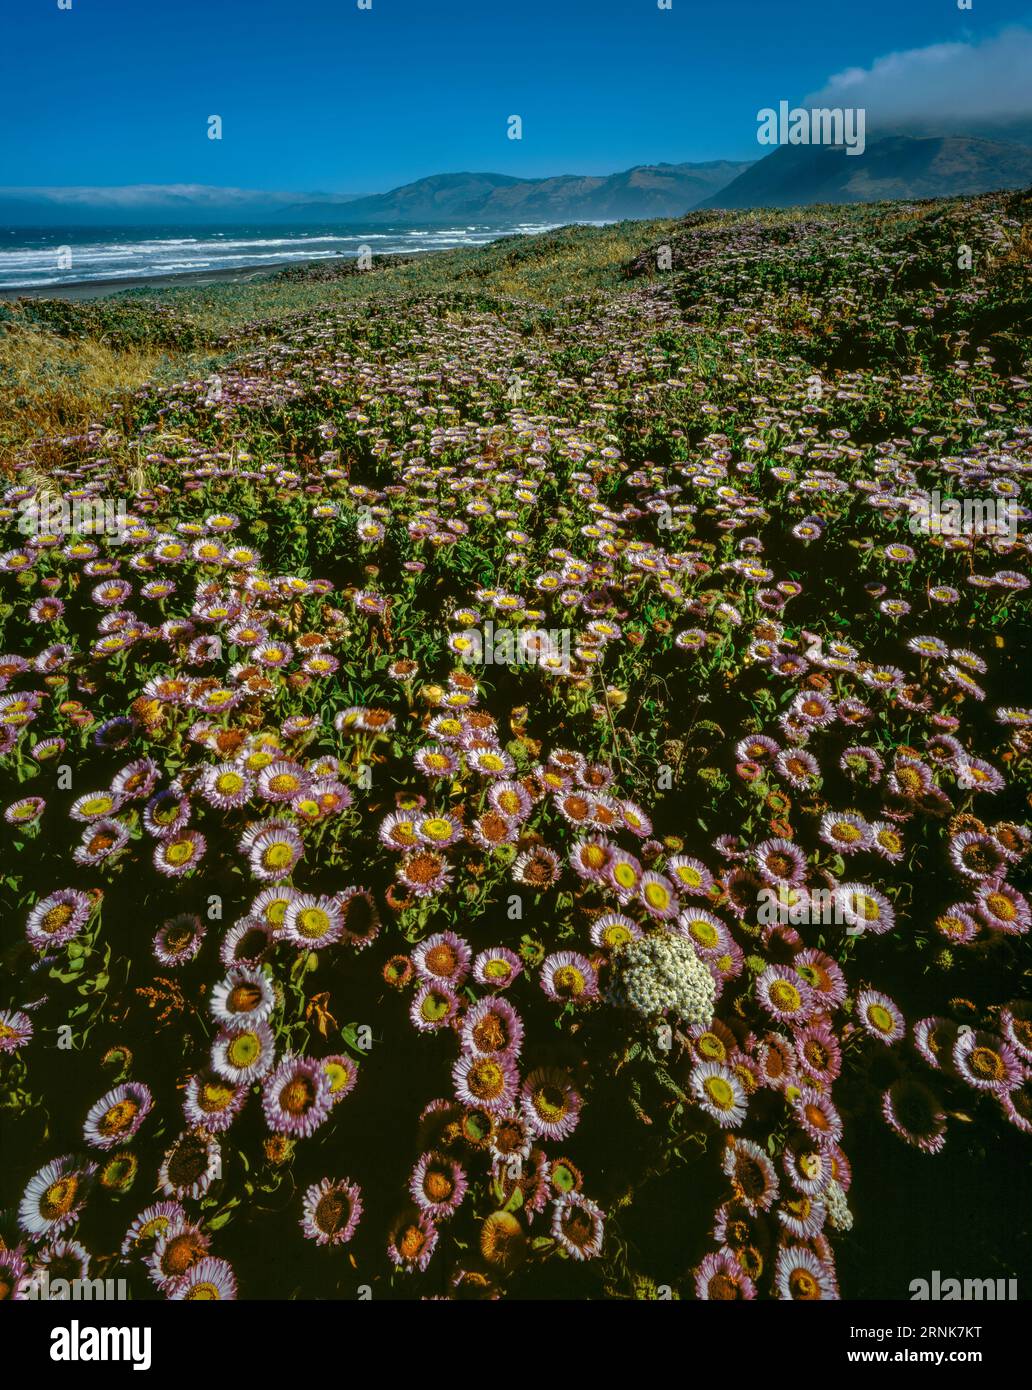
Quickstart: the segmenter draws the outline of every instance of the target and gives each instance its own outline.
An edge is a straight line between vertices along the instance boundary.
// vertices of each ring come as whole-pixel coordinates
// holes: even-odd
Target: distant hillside
[[[462,173],[433,175],[383,194],[356,199],[345,205],[315,202],[289,209],[282,215],[292,221],[335,221],[373,225],[538,222],[560,222],[677,216],[737,178],[749,165],[743,162],[715,161],[701,164],[665,164],[640,166],[608,176],[565,175],[535,180],[490,173]]]
[[[789,207],[820,203],[840,203],[969,195],[1023,187],[1032,184],[1032,148],[974,137],[918,137],[895,135],[869,141],[863,155],[847,155],[842,147],[783,145],[750,167],[729,184],[699,202],[698,208]]]
[[[277,223],[367,226],[503,225],[678,217],[693,209],[778,207],[969,195],[1032,186],[1032,146],[973,136],[923,136],[894,134],[869,139],[864,155],[848,156],[843,148],[782,145],[757,162],[731,161],[643,165],[605,176],[562,175],[539,179],[473,172],[438,174],[377,195],[274,192],[198,185],[137,185],[116,187],[0,188],[0,226],[111,224]]]

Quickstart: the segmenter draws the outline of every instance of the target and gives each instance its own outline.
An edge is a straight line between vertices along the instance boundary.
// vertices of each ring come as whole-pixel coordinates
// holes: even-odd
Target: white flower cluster
[[[828,1221],[832,1228],[837,1231],[849,1231],[853,1225],[853,1217],[848,1205],[845,1193],[839,1183],[833,1179],[829,1183],[823,1197],[826,1206]]]
[[[686,938],[668,934],[653,934],[627,944],[619,953],[621,1001],[641,1015],[649,1017],[664,1013],[674,1014],[688,1024],[709,1024],[713,1017],[716,989],[712,974],[697,955],[691,941]]]

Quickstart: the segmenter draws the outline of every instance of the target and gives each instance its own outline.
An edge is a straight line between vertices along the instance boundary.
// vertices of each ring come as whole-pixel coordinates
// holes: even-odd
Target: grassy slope
[[[257,319],[277,322],[299,313],[367,297],[419,297],[431,294],[465,294],[482,301],[494,296],[519,297],[544,305],[572,291],[612,291],[621,281],[621,267],[678,225],[667,220],[562,230],[531,239],[508,238],[481,249],[448,251],[396,264],[388,258],[367,275],[353,273],[351,266],[294,270],[243,285],[226,284],[197,289],[135,291],[84,303],[36,300],[0,306],[0,450],[6,460],[11,449],[32,436],[80,430],[103,411],[114,396],[152,382],[163,384],[184,377],[204,376],[224,365],[250,346],[249,327]]]
[[[656,247],[671,246],[678,306],[691,303],[705,322],[708,304],[732,286],[744,299],[765,288],[779,292],[775,342],[779,355],[801,353],[819,371],[869,367],[870,341],[855,345],[833,342],[807,311],[839,273],[835,264],[808,253],[796,261],[793,281],[768,284],[769,274],[782,275],[761,247],[791,246],[803,227],[810,248],[821,225],[901,261],[893,292],[960,287],[971,272],[956,268],[957,245],[978,235],[978,217],[992,204],[1001,204],[1018,229],[1010,245],[980,255],[975,274],[993,287],[980,319],[958,324],[1002,353],[1010,371],[1024,371],[1021,346],[1032,333],[1032,233],[1029,195],[992,195],[980,199],[691,214],[679,221],[622,222],[600,228],[578,227],[399,261],[386,257],[365,275],[349,263],[296,268],[243,284],[128,292],[87,302],[36,299],[0,305],[0,466],[7,475],[29,440],[77,433],[144,386],[211,377],[297,321],[361,301],[375,313],[433,297],[447,314],[495,313],[503,324],[525,334],[552,329],[552,315],[567,299],[597,307],[661,274],[656,265]],[[708,377],[727,368],[726,340],[706,321],[704,334],[691,345],[695,367]]]
[[[847,427],[860,447],[927,426],[952,441],[940,451],[964,453],[974,435],[956,398],[969,391],[995,407],[1007,373],[1029,373],[1029,200],[1006,200],[1010,240],[986,249],[1001,214],[998,199],[875,208],[695,216],[684,221],[572,230],[387,267],[368,275],[295,272],[261,284],[133,295],[87,304],[37,303],[14,311],[0,361],[23,366],[9,439],[78,428],[139,382],[196,377],[293,334],[312,357],[297,374],[310,388],[312,369],[339,355],[387,369],[430,348],[438,354],[448,403],[474,420],[503,416],[506,372],[530,337],[530,406],[534,415],[569,415],[601,440],[610,422],[626,461],[696,459],[696,443],[715,427],[726,431],[735,453],[755,426],[756,396],[811,413],[816,427]],[[611,752],[666,828],[737,811],[724,757],[737,729],[756,731],[776,707],[765,681],[735,655],[733,633],[716,634],[711,666],[656,657],[669,610],[650,600],[633,618],[643,640],[607,672],[628,711],[609,736],[595,727],[590,710],[562,714],[564,734]],[[844,1252],[843,1281],[851,1294],[905,1288],[908,1278],[949,1264],[949,1252],[925,1212],[958,1211],[953,1248],[964,1250],[965,1272],[990,1274],[1010,1248],[1019,1217],[991,1198],[1021,1135],[952,1141],[947,1162],[929,1173],[924,1155],[904,1151],[866,1112],[856,1141],[858,1234]],[[171,404],[174,428],[216,451],[246,445],[305,467],[325,445],[318,431],[328,416],[340,423],[339,447],[360,457],[362,477],[382,482],[349,416],[364,405],[362,380],[343,370],[341,389],[311,389],[283,408],[242,407],[223,421],[184,391],[179,401],[141,400],[111,451],[138,449],[139,434]],[[859,544],[898,538],[892,522],[851,502],[814,560],[792,548],[787,529],[809,503],[777,505],[766,543],[779,564],[796,564],[808,583],[791,621],[801,627],[858,633],[875,660],[895,660],[898,635],[872,617],[860,580],[879,573]],[[709,1189],[685,1202],[683,1172],[639,1183],[621,1229],[645,1249],[641,1266],[658,1279],[688,1263],[677,1217],[705,1212]],[[272,567],[342,574],[344,546],[306,524],[309,499],[286,501],[265,490],[264,512],[249,510],[249,525]],[[870,977],[905,1000],[913,1018],[966,991],[967,974],[939,975],[906,948],[892,956],[888,942]],[[619,1191],[622,1158],[644,1142],[608,1122],[606,1105],[594,1102],[587,1118],[610,1194]],[[996,616],[956,640],[987,645],[995,630],[1010,673],[1029,668],[1022,623]],[[478,582],[484,541],[436,559],[448,593],[468,594]],[[806,400],[808,372],[864,372],[863,389]],[[688,788],[653,800],[648,778],[669,747]],[[712,559],[731,555],[732,537],[719,538],[716,507],[693,491],[705,512],[697,520]],[[436,636],[421,607],[399,611],[397,626],[425,644],[427,670]],[[672,248],[672,294],[684,320],[662,318],[664,284],[654,252],[663,243]],[[482,323],[463,336],[462,325],[493,314],[515,353],[488,357]],[[382,385],[371,403],[377,429],[400,444],[412,420],[393,421]],[[543,483],[546,511],[563,512],[562,543],[580,519],[558,494],[563,476]],[[484,680],[492,705],[502,709],[524,695],[508,672]],[[531,733],[552,739],[561,721],[537,692]],[[977,980],[980,1000],[1009,998],[1014,980],[1000,967],[996,976]],[[402,549],[387,546],[379,582],[391,590]],[[598,369],[594,384],[564,399],[562,377],[583,380]],[[486,561],[499,574],[508,543],[501,534]],[[474,353],[475,387],[460,381],[464,350]],[[986,741],[993,702],[970,718]],[[975,247],[975,272],[957,266],[961,244]],[[432,299],[433,325],[403,307]],[[963,380],[944,368],[960,355],[974,364]],[[661,390],[675,373],[686,375],[690,391]],[[252,1281],[262,1270],[257,1249],[246,1245]],[[332,323],[333,310],[350,305],[356,321]],[[274,363],[264,374],[277,381],[295,368]],[[491,409],[478,410],[475,393],[497,393]],[[909,913],[911,889],[902,875],[902,909]],[[976,359],[988,344],[996,372]],[[176,471],[160,459],[173,496]],[[537,554],[548,550],[548,534],[535,534]],[[909,1238],[898,1252],[884,1231]],[[620,381],[624,355],[639,364]],[[936,888],[935,870],[912,880]],[[100,699],[101,716],[124,708]],[[822,808],[804,807],[802,826]],[[202,516],[206,500],[185,499]],[[839,806],[855,794],[838,786]]]

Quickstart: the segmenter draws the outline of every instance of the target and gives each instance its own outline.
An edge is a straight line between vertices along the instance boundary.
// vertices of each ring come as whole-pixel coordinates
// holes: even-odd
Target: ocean
[[[547,231],[555,224],[519,223],[506,226],[471,225],[447,227],[369,227],[328,224],[286,228],[281,224],[48,227],[0,227],[0,290],[29,289],[99,280],[131,282],[142,276],[164,276],[240,268],[272,266],[290,262],[358,256],[364,246],[376,254],[394,254],[483,245],[502,236]]]

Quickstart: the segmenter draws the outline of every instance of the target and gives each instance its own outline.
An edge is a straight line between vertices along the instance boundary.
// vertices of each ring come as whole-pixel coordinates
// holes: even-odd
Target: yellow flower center
[[[246,1032],[233,1037],[226,1050],[226,1056],[231,1065],[236,1068],[244,1069],[253,1064],[260,1052],[260,1040],[254,1032]]]
[[[69,1174],[49,1186],[44,1193],[39,1205],[41,1215],[46,1219],[52,1221],[64,1216],[72,1209],[78,1192],[79,1184],[78,1174]]]
[[[884,1033],[888,1033],[892,1031],[894,1024],[893,1016],[881,1005],[875,1004],[870,1006],[867,1011],[868,1020],[877,1031]]]
[[[54,934],[66,925],[73,915],[73,909],[69,904],[61,903],[51,908],[44,916],[41,923],[42,930],[48,934]]]
[[[733,1108],[735,1101],[735,1092],[729,1081],[725,1078],[720,1076],[712,1076],[707,1078],[704,1084],[704,1088],[711,1102],[720,1109],[725,1111]]]
[[[297,928],[300,935],[310,939],[317,939],[325,935],[330,925],[330,917],[322,908],[306,907],[299,912],[297,918]]]
[[[688,925],[689,932],[696,941],[705,948],[715,948],[719,942],[718,932],[712,923],[704,919],[694,919]]]
[[[670,895],[662,884],[651,882],[646,885],[644,896],[649,906],[659,909],[664,909],[669,905]]]
[[[984,1078],[996,1081],[1003,1078],[1005,1070],[1001,1056],[991,1048],[980,1046],[973,1049],[970,1055],[970,1064],[972,1071]]]
[[[98,1125],[99,1131],[106,1136],[110,1136],[121,1133],[129,1128],[138,1112],[139,1107],[136,1101],[126,1098],[112,1106],[103,1116]]]
[[[549,1123],[557,1123],[567,1112],[566,1096],[563,1089],[554,1083],[545,1083],[535,1090],[532,1097],[534,1109],[541,1119]]]
[[[493,1099],[502,1094],[505,1084],[505,1074],[498,1064],[489,1060],[482,1060],[474,1064],[467,1076],[467,1084],[472,1094],[483,1100]]]
[[[572,965],[564,965],[555,971],[553,975],[553,988],[557,994],[567,997],[577,997],[585,990],[586,982],[583,973],[576,967]]]
[[[281,841],[268,846],[264,851],[262,857],[263,866],[269,869],[280,870],[290,865],[293,857],[293,847],[285,841]]]
[[[999,920],[1012,921],[1016,916],[1016,911],[1013,903],[1005,895],[998,893],[988,893],[985,899],[986,907],[993,916]]]
[[[787,980],[777,979],[770,988],[770,997],[772,1001],[779,1010],[790,1013],[798,1011],[801,1006],[801,996],[799,990]]]
[[[807,1269],[797,1268],[791,1272],[788,1283],[793,1299],[809,1301],[818,1300],[820,1291],[817,1281]]]
[[[697,1039],[696,1046],[699,1055],[707,1060],[718,1061],[725,1061],[727,1054],[726,1047],[719,1037],[712,1033],[704,1033]]]
[[[236,1092],[227,1083],[209,1082],[202,1087],[199,1097],[200,1109],[210,1113],[223,1111],[230,1105]]]

